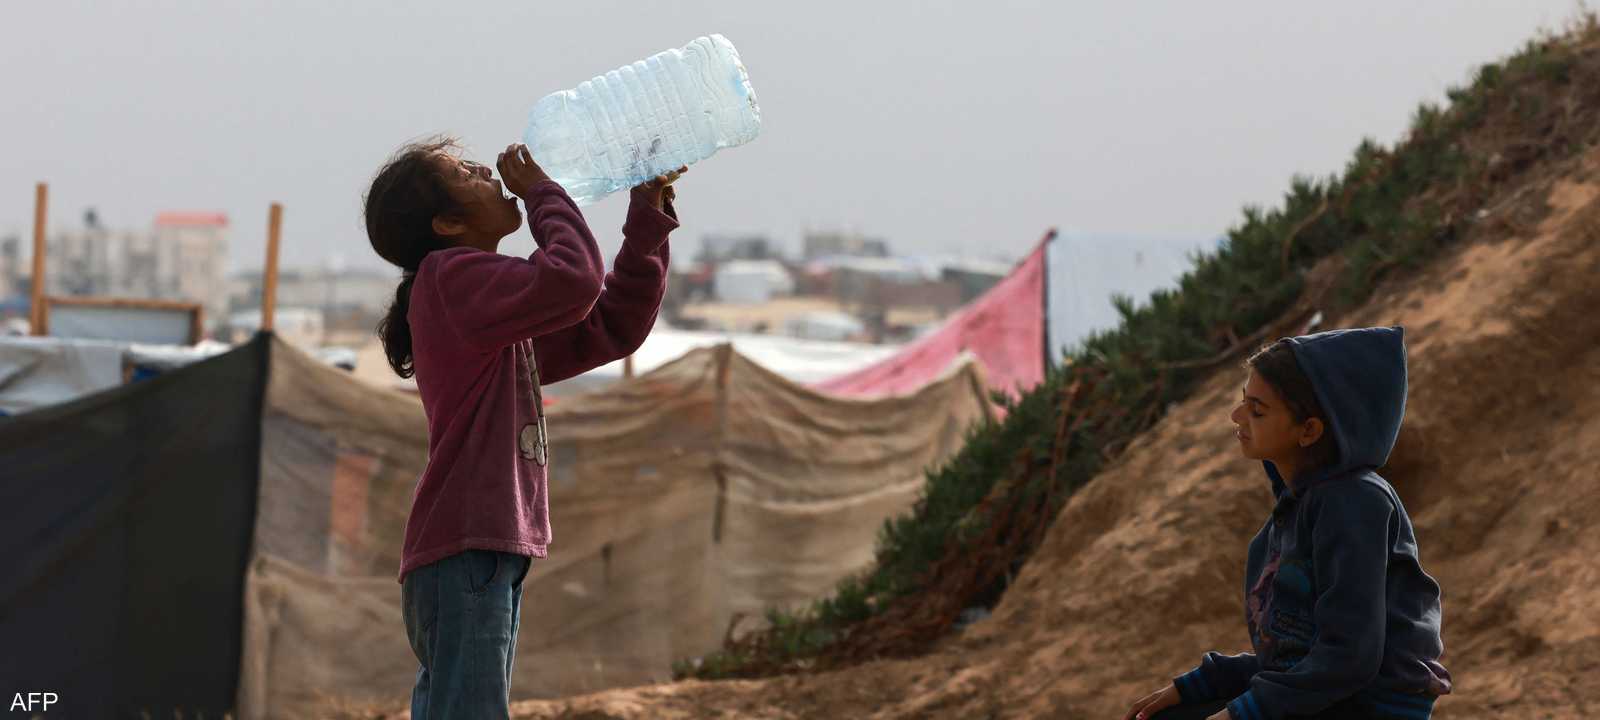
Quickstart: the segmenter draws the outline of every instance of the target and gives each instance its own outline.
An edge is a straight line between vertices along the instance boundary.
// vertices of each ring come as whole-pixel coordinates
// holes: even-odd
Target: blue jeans
[[[420,664],[412,696],[411,711],[413,720],[441,720],[453,718],[507,718],[523,582],[532,561],[528,556],[484,550],[468,550],[406,573],[402,586],[402,603],[408,639]]]

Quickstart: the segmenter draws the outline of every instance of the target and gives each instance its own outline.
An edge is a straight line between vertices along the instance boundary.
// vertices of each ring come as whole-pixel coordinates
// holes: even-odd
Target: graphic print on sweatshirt
[[[548,458],[548,436],[538,368],[530,342],[525,342],[518,359],[524,366],[530,387],[527,400],[531,403],[536,422],[525,424],[518,434],[518,445],[521,456],[541,467],[547,466]]]
[[[1287,670],[1308,654],[1316,634],[1315,619],[1291,608],[1313,607],[1311,579],[1302,562],[1275,549],[1247,597],[1247,624],[1258,653],[1275,670]],[[1287,595],[1286,602],[1274,602],[1279,594]]]
[[[1271,587],[1279,569],[1280,559],[1278,551],[1274,549],[1269,559],[1262,569],[1256,583],[1247,594],[1247,622],[1249,633],[1256,643],[1255,648],[1259,657],[1271,657],[1272,638],[1263,632],[1264,621],[1270,611],[1272,594]]]
[[[1304,564],[1291,553],[1281,560],[1272,587],[1274,601],[1267,615],[1267,632],[1277,645],[1276,660],[1286,669],[1294,666],[1309,653],[1316,635],[1316,624],[1313,617],[1299,609],[1314,607],[1315,600],[1312,596],[1312,582]]]

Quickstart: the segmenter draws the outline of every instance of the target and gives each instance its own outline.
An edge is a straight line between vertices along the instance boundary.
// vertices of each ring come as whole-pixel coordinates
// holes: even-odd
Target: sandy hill
[[[1423,562],[1444,588],[1445,661],[1457,687],[1436,709],[1440,718],[1587,719],[1600,711],[1600,398],[1600,76],[1600,19],[1589,15],[1571,34],[1536,40],[1513,59],[1481,67],[1471,88],[1451,92],[1452,108],[1420,110],[1412,132],[1423,131],[1391,153],[1364,147],[1349,168],[1352,184],[1397,177],[1410,180],[1366,185],[1404,199],[1404,207],[1357,194],[1324,195],[1314,211],[1301,191],[1298,225],[1256,226],[1257,239],[1283,244],[1283,269],[1290,272],[1288,241],[1327,209],[1340,233],[1300,239],[1335,251],[1310,270],[1287,320],[1309,306],[1329,310],[1323,328],[1399,324],[1407,328],[1411,380],[1407,418],[1390,464],[1381,471],[1399,491],[1415,524]],[[1224,365],[1205,379],[1068,500],[989,618],[944,638],[925,656],[755,680],[673,683],[512,705],[518,718],[1118,718],[1134,699],[1195,665],[1205,650],[1247,650],[1241,587],[1247,542],[1271,511],[1270,490],[1259,465],[1239,457],[1227,417],[1245,373]],[[1394,266],[1361,305],[1333,314],[1324,291],[1338,278]],[[1407,237],[1446,247],[1421,265],[1399,272]],[[911,596],[925,608],[956,596],[925,593]],[[1020,428],[1037,435],[1057,428]]]
[[[1457,691],[1439,704],[1438,718],[1580,718],[1600,711],[1600,536],[1594,516],[1600,511],[1600,151],[1589,151],[1532,172],[1490,200],[1466,239],[1418,273],[1384,282],[1365,305],[1324,326],[1405,325],[1411,361],[1410,404],[1399,445],[1384,475],[1396,486],[1414,520],[1425,566],[1444,586],[1445,663],[1457,678]],[[1241,592],[1245,546],[1270,509],[1270,491],[1258,465],[1238,456],[1227,417],[1243,371],[1224,367],[1070,501],[993,616],[919,659],[873,662],[850,670],[756,681],[688,682],[513,704],[518,718],[854,718],[1117,717],[1133,699],[1194,665],[1206,649],[1247,650]]]

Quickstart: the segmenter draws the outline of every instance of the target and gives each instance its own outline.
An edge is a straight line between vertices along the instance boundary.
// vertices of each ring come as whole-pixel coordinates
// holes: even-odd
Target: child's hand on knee
[[[1136,701],[1122,720],[1148,720],[1162,710],[1178,704],[1181,699],[1175,685],[1170,684],[1162,689],[1145,696]],[[1223,715],[1226,720],[1226,710]]]

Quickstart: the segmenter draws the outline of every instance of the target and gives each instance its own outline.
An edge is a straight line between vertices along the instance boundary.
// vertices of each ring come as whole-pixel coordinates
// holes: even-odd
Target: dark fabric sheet
[[[8,702],[17,692],[52,692],[59,697],[48,717],[175,717],[217,717],[234,706],[238,681],[244,573],[250,550],[257,496],[261,415],[268,360],[268,337],[263,335],[233,351],[141,382],[0,421],[0,645],[0,695]]]

